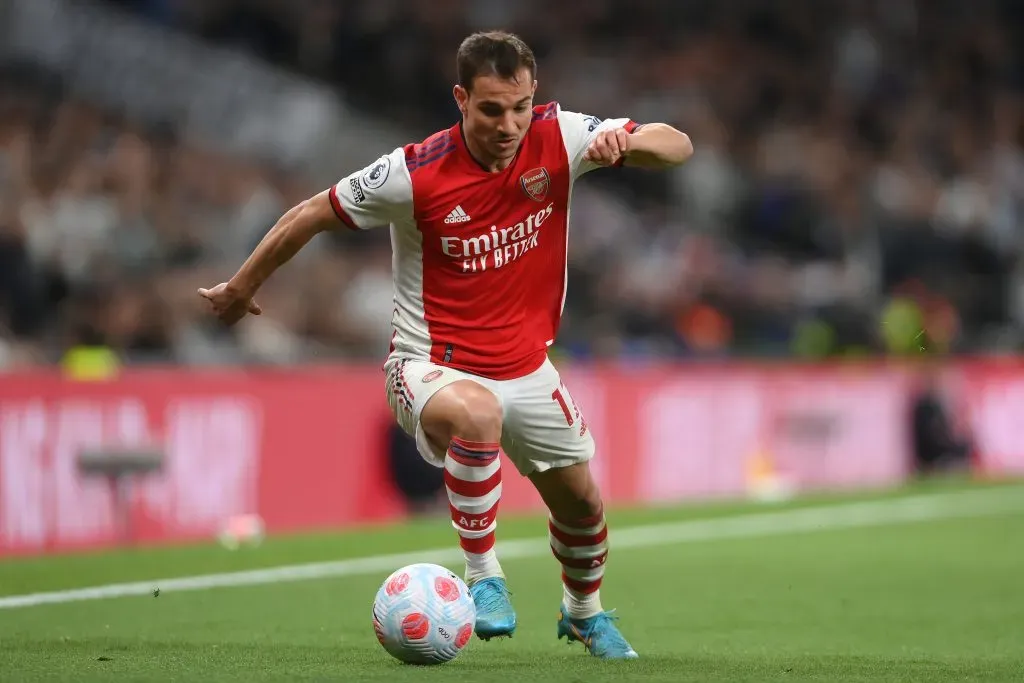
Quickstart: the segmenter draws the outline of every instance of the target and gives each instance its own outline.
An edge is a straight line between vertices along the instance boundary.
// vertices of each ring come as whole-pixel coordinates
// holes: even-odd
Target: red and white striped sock
[[[452,522],[459,535],[466,562],[465,579],[468,585],[481,579],[504,576],[494,550],[498,506],[501,494],[501,475],[499,455],[499,444],[476,442],[453,438],[449,446],[445,460],[445,482],[450,504]]]
[[[549,539],[553,554],[561,564],[565,606],[570,617],[579,619],[591,617],[603,611],[599,591],[608,554],[607,529],[603,512],[591,517],[569,521],[557,520],[552,515],[549,519]]]

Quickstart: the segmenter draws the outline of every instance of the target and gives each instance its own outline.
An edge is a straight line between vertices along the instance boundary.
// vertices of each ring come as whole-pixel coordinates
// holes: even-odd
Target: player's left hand
[[[584,159],[600,166],[611,166],[615,164],[629,152],[631,143],[630,134],[622,127],[600,132],[589,145],[584,155]]]

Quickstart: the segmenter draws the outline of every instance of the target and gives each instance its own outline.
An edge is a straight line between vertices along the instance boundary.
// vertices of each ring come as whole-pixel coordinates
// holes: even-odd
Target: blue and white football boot
[[[612,616],[612,611],[606,611],[585,619],[573,619],[568,616],[564,603],[560,609],[557,634],[559,639],[566,637],[569,644],[575,641],[581,642],[590,654],[601,659],[635,659],[640,656],[625,639],[614,623],[617,618]]]
[[[510,594],[505,579],[500,577],[493,577],[475,581],[469,588],[475,604],[477,612],[475,630],[476,635],[483,640],[489,640],[496,637],[511,637],[516,629],[517,621],[516,615],[510,600]]]

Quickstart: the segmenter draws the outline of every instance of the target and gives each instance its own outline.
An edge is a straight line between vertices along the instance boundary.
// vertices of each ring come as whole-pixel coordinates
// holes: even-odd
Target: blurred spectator
[[[447,514],[449,510],[448,497],[445,489],[444,470],[430,464],[419,454],[414,439],[406,434],[396,423],[392,422],[387,425],[387,448],[389,475],[405,501],[409,513],[414,515]]]
[[[917,376],[918,384],[913,395],[911,423],[915,469],[922,474],[965,470],[969,467],[970,443],[958,433],[950,416],[950,412],[938,382],[938,375],[927,365],[919,369]]]

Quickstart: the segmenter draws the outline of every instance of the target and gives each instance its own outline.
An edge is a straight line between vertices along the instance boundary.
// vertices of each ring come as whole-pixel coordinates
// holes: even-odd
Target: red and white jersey
[[[565,299],[570,199],[574,180],[598,166],[583,159],[587,146],[600,131],[622,127],[631,133],[638,125],[628,118],[604,119],[563,110],[555,102],[534,108],[533,121],[512,164],[499,173],[488,172],[473,159],[466,148],[460,124],[434,134],[421,143],[403,146],[338,182],[330,191],[330,200],[341,221],[356,230],[390,225],[395,293],[392,357],[427,360],[493,379],[510,379],[528,374],[540,366],[556,336]]]

